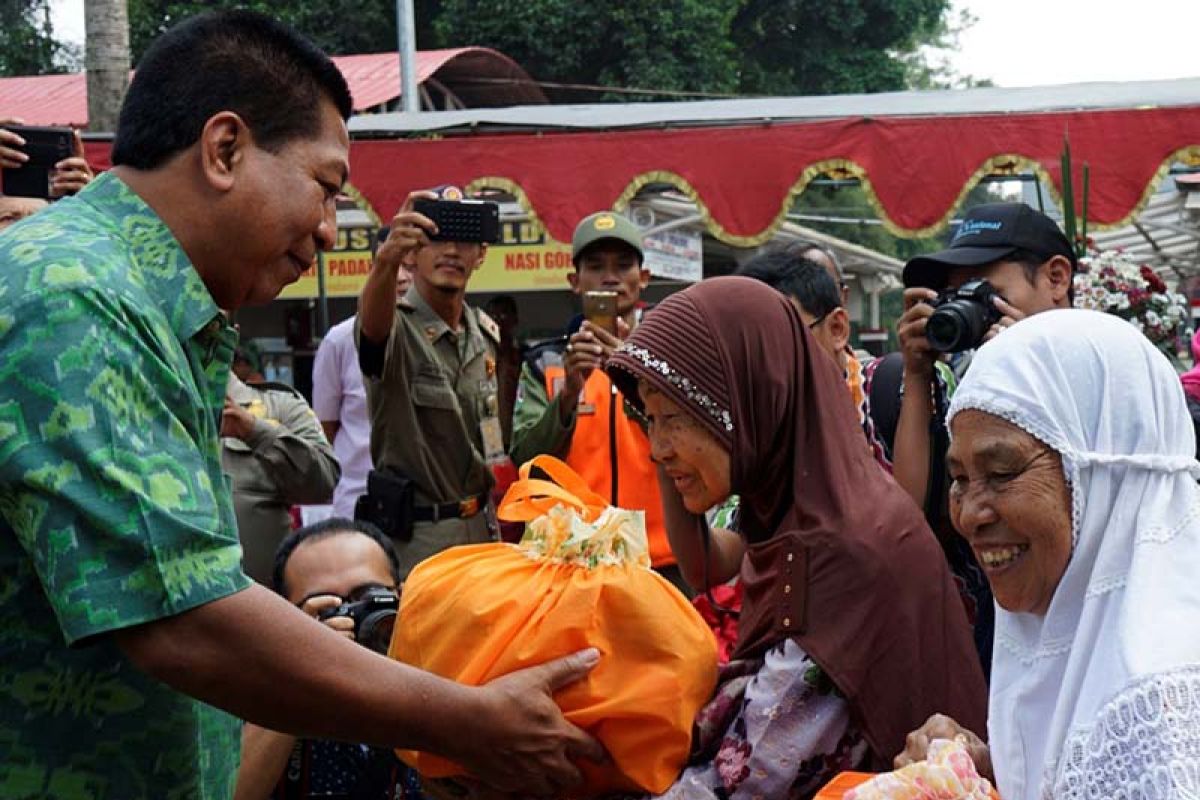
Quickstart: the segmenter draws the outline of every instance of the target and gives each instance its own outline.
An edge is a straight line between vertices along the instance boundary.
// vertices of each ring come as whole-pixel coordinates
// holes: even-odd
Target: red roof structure
[[[487,47],[462,48],[421,51],[416,54],[417,83],[430,99],[436,94],[455,97],[459,107],[491,107],[547,103],[546,95],[523,68],[506,55]],[[86,76],[83,72],[75,74],[0,78],[0,117],[21,119],[29,125],[68,125],[86,128],[87,118]],[[401,85],[399,59],[395,52],[333,57],[346,79],[354,98],[354,111],[358,113],[379,109],[399,98]]]

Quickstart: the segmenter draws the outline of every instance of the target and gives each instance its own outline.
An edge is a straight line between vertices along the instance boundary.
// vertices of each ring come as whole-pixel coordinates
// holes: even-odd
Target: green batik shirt
[[[206,800],[231,796],[238,763],[237,720],[147,677],[122,656],[109,632],[174,615],[246,588],[233,508],[222,468],[217,434],[236,334],[218,317],[218,308],[163,220],[118,179],[106,173],[72,199],[64,200],[0,233],[0,798],[49,800],[170,798]]]

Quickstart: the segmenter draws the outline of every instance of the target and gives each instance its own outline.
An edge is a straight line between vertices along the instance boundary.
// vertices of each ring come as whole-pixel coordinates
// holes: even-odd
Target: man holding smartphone
[[[606,360],[639,321],[642,313],[641,295],[651,276],[645,266],[641,231],[629,219],[611,212],[599,212],[582,219],[572,237],[572,260],[576,270],[568,275],[571,291],[582,299],[584,313],[570,320],[565,335],[530,350],[526,355],[514,409],[511,456],[518,465],[542,453],[564,459],[595,490],[617,507],[645,511],[651,558],[656,569],[684,589],[666,536],[654,467],[646,434],[602,369]]]
[[[487,245],[482,241],[458,241],[441,239],[437,222],[414,208],[429,200],[459,202],[465,198],[457,187],[447,186],[411,194],[392,222],[390,234],[380,248],[360,298],[357,339],[371,422],[371,454],[375,466],[356,516],[375,523],[396,542],[402,580],[421,561],[452,546],[490,541],[496,537],[496,524],[489,494],[494,482],[491,466],[501,460],[507,462],[499,413],[496,355],[500,331],[490,318],[464,301],[469,280],[483,261]],[[398,301],[395,288],[400,265],[411,266],[414,284]],[[452,218],[461,221],[483,204],[463,203],[442,221],[449,229]]]

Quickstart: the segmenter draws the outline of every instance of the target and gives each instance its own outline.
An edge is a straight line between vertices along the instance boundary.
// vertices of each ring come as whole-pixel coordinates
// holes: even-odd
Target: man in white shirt
[[[370,452],[370,420],[367,407],[366,394],[354,339],[355,316],[330,328],[318,348],[313,369],[313,408],[343,470],[330,506],[308,506],[303,509],[304,524],[308,525],[331,516],[354,519],[355,500],[366,491],[367,476],[373,467]],[[397,274],[397,297],[404,296],[413,279],[407,267],[402,265]]]

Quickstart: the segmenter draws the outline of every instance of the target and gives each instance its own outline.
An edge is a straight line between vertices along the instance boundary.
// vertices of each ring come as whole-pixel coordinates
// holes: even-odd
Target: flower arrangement
[[[1170,358],[1176,359],[1181,345],[1189,334],[1190,310],[1186,297],[1170,290],[1162,279],[1147,265],[1139,265],[1130,255],[1120,250],[1101,251],[1090,247],[1079,263],[1079,269],[1074,278],[1075,306],[1109,313],[1129,321]]]

